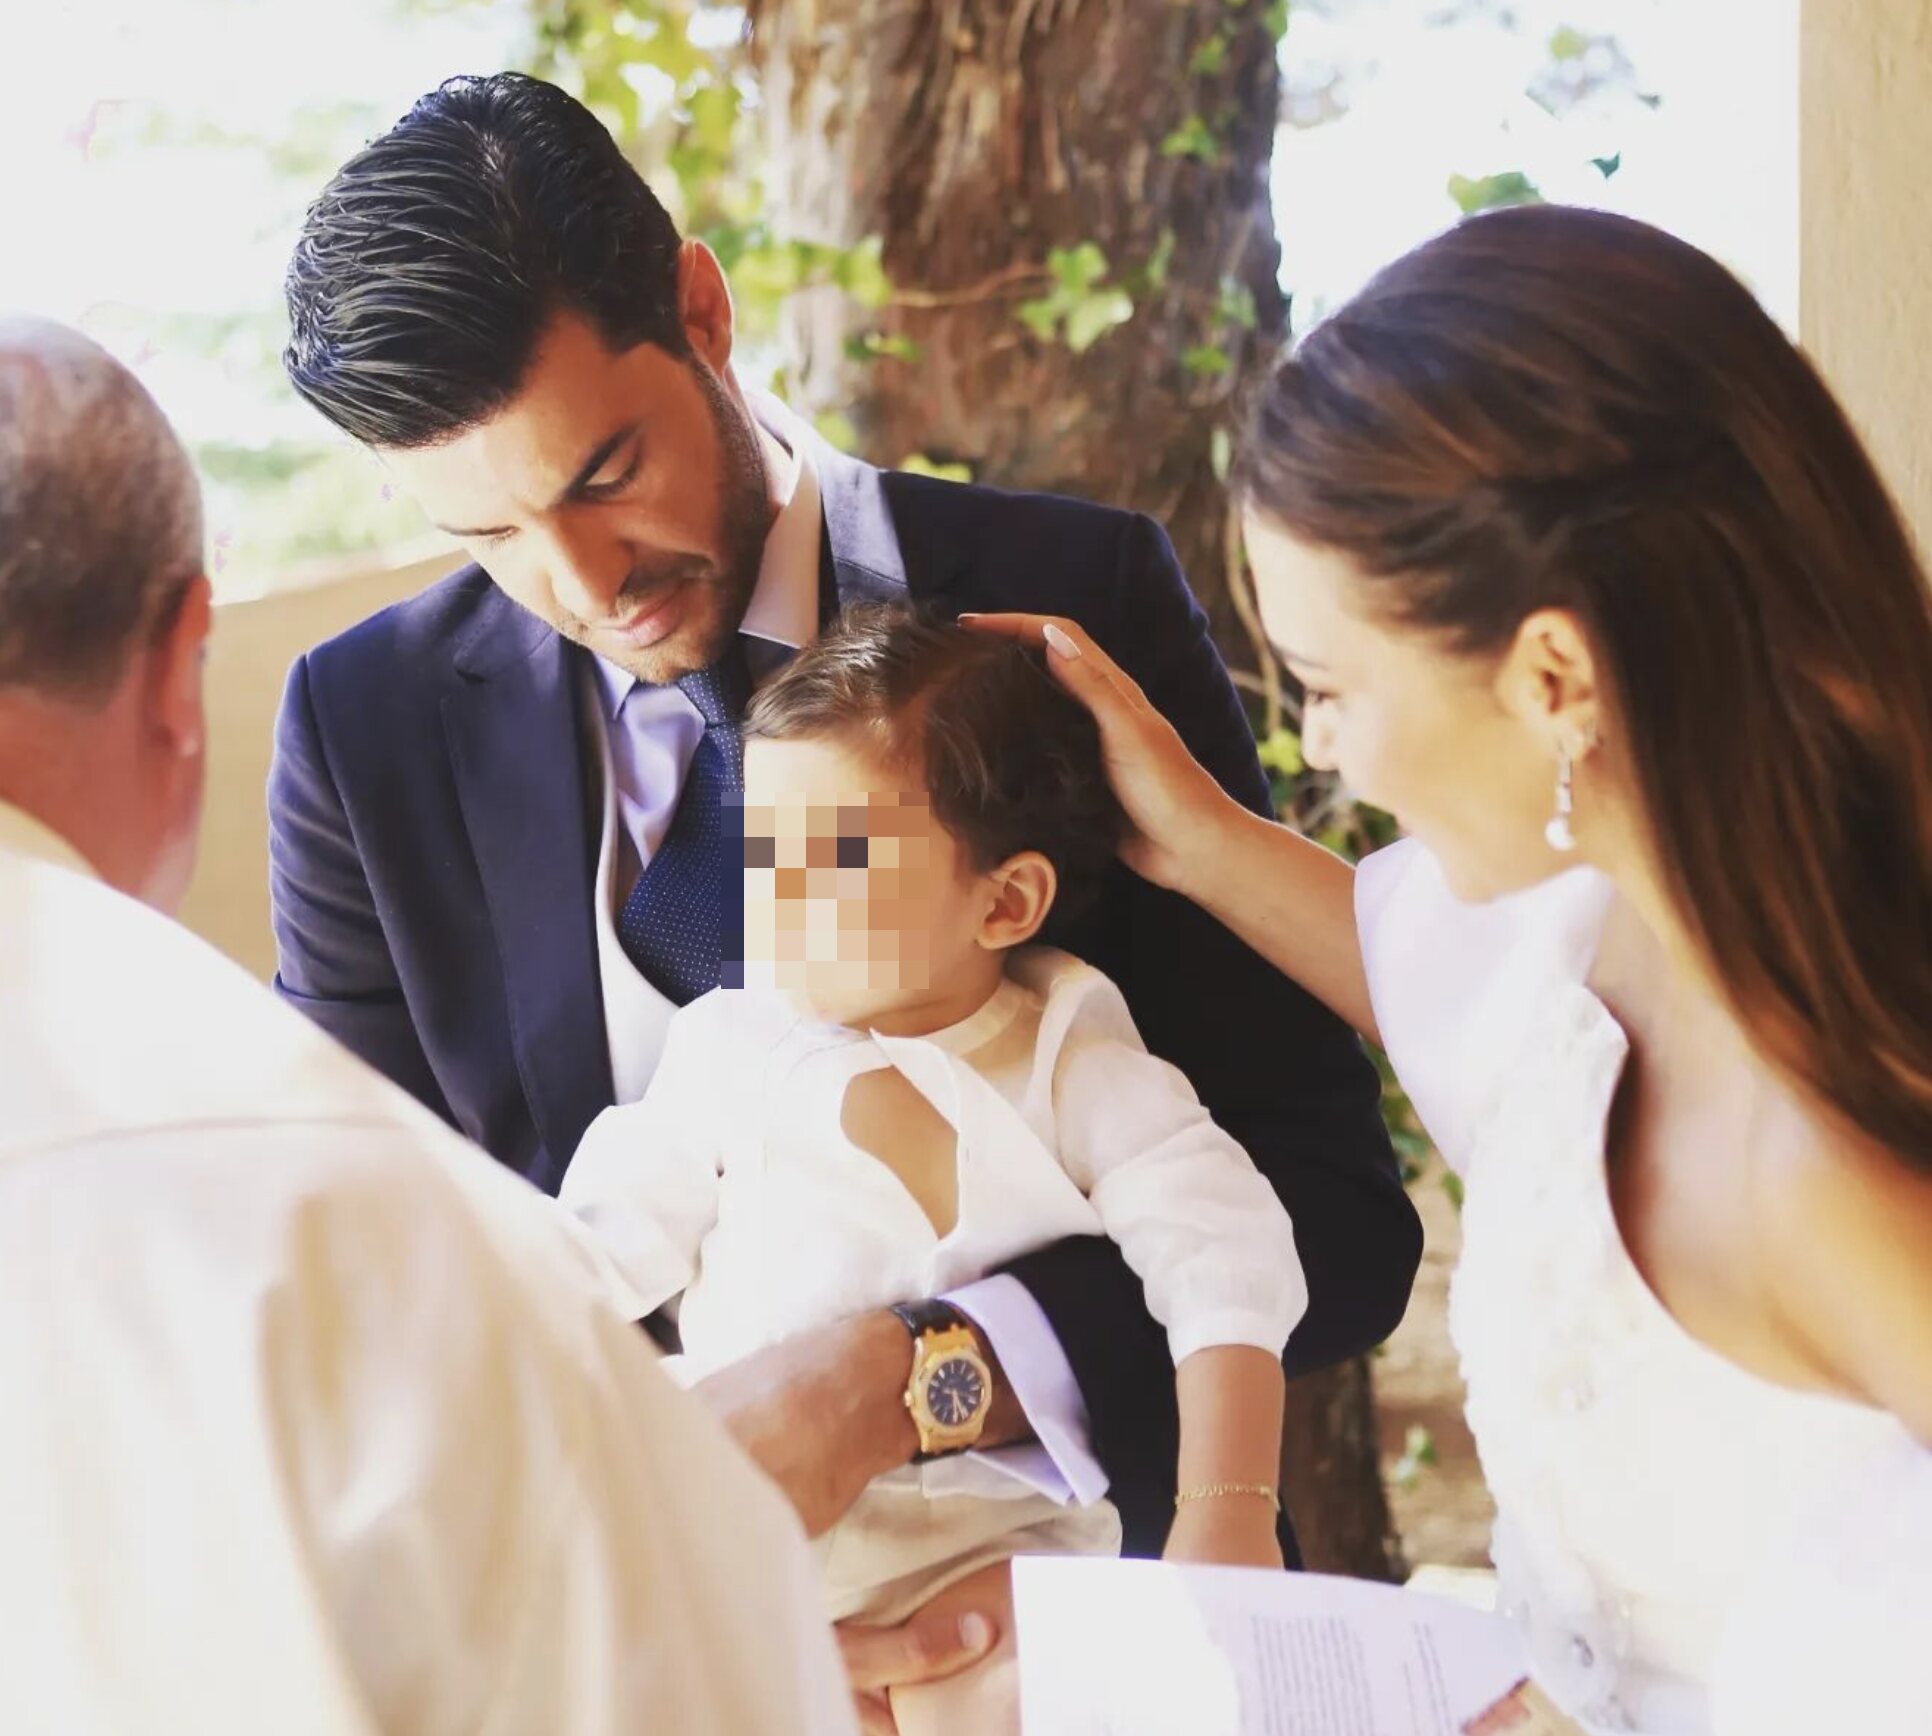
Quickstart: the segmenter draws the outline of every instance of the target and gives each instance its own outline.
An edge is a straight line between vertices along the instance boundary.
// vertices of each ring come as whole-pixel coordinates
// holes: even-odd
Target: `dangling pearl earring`
[[[1556,812],[1545,828],[1546,841],[1553,850],[1565,854],[1573,853],[1578,848],[1571,824],[1574,807],[1574,766],[1570,748],[1566,745],[1560,748],[1559,771],[1556,792]]]

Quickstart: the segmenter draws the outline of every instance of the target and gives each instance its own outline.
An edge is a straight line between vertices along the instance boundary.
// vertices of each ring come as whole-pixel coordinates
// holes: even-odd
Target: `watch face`
[[[961,1357],[952,1357],[938,1364],[928,1375],[925,1390],[927,1405],[935,1422],[945,1428],[957,1428],[970,1423],[986,1400],[985,1385],[980,1373],[973,1363]]]

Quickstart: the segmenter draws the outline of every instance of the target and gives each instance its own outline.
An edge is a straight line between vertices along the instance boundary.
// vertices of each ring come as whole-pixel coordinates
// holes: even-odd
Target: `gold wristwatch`
[[[992,1400],[993,1375],[964,1316],[950,1305],[936,1300],[893,1305],[892,1311],[912,1332],[913,1360],[904,1400],[919,1435],[917,1462],[969,1450],[979,1441]]]

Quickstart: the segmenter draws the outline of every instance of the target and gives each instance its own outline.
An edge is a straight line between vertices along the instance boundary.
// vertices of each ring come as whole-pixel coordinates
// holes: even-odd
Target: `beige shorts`
[[[875,1484],[816,1546],[829,1619],[889,1626],[906,1618],[947,1587],[989,1565],[1021,1555],[1119,1555],[1122,1535],[1118,1513],[1110,1502],[1065,1506],[1036,1493],[1009,1499],[972,1495],[930,1496],[917,1489]]]

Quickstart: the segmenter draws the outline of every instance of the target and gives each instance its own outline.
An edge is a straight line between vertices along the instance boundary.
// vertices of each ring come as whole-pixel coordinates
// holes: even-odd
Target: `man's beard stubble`
[[[696,360],[690,366],[706,399],[722,460],[716,502],[720,554],[716,560],[700,563],[689,577],[692,588],[707,595],[697,612],[708,617],[702,641],[652,647],[628,659],[617,658],[638,680],[660,686],[719,661],[739,630],[757,584],[772,520],[767,473],[756,430],[712,371]],[[640,606],[680,576],[675,568],[670,574],[641,572],[628,581],[619,599],[623,606]]]

